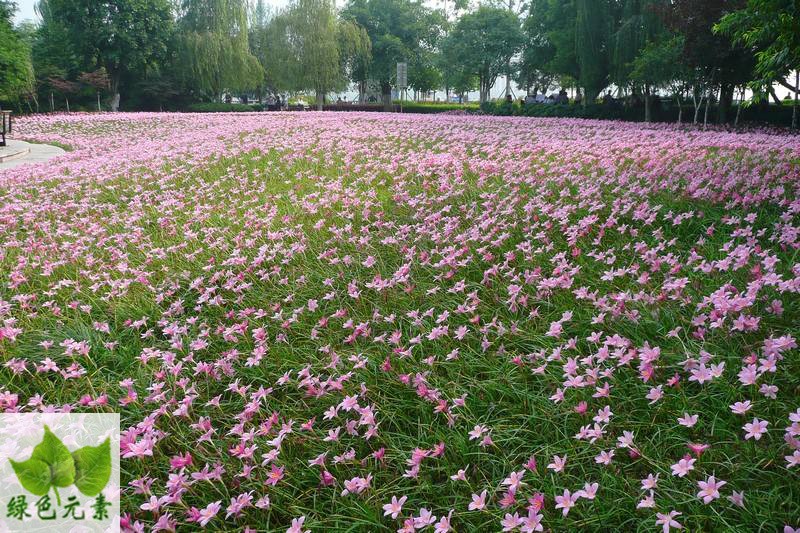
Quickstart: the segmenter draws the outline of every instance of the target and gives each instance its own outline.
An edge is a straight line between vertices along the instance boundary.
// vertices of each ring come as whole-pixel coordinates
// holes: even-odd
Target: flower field
[[[800,137],[766,132],[734,133],[591,121],[459,116],[308,113],[225,115],[115,114],[36,117],[17,121],[18,138],[69,145],[74,150],[45,164],[0,171],[0,411],[120,412],[122,421],[122,525],[124,530],[411,531],[783,531],[800,525]]]

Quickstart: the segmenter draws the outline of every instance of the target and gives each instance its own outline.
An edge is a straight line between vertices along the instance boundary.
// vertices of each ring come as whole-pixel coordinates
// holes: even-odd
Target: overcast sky
[[[18,10],[15,16],[15,22],[19,23],[25,20],[31,20],[33,21],[38,20],[35,13],[34,6],[37,0],[15,0],[18,6]]]

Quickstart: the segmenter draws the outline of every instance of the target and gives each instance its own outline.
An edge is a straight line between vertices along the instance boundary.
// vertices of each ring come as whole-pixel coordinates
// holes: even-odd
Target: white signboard
[[[398,89],[406,89],[408,85],[407,82],[407,65],[406,61],[401,63],[397,63],[397,80],[396,84]]]

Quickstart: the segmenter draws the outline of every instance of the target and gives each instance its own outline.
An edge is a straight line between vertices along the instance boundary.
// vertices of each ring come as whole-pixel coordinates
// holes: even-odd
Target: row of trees
[[[664,94],[694,103],[695,121],[705,104],[706,120],[710,101],[718,101],[718,120],[726,121],[734,99],[749,89],[759,98],[779,100],[773,88],[777,83],[797,94],[798,80],[789,75],[800,68],[800,15],[797,0],[542,0],[487,2],[469,11],[465,0],[444,1],[436,10],[417,0],[351,0],[338,12],[332,0],[293,0],[286,9],[273,12],[260,0],[38,0],[39,24],[11,28],[12,1],[0,0],[0,100],[21,96],[37,105],[41,96],[66,93],[104,94],[114,110],[125,93],[141,107],[178,99],[186,101],[218,100],[224,92],[254,94],[312,92],[321,106],[327,93],[341,91],[354,83],[362,100],[371,91],[379,91],[385,105],[390,105],[396,62],[408,62],[410,88],[421,93],[442,89],[448,97],[478,89],[482,103],[500,75],[512,79],[530,93],[548,92],[555,87],[571,88],[586,102],[592,102],[606,89],[642,102],[648,119],[653,95]]]

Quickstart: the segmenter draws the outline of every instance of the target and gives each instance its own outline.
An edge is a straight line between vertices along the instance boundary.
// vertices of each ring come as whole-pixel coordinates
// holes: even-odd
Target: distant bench
[[[0,146],[6,146],[6,133],[11,133],[12,129],[12,124],[11,111],[4,111],[0,110]]]

